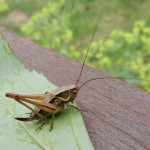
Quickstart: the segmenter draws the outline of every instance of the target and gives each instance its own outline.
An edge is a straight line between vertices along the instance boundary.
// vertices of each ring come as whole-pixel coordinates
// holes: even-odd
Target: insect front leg
[[[68,103],[66,103],[67,108],[68,107],[71,107],[79,111],[79,108]]]
[[[68,107],[71,107],[79,111],[87,112],[87,110],[85,109],[79,109],[79,108],[68,103],[66,103],[67,108]]]

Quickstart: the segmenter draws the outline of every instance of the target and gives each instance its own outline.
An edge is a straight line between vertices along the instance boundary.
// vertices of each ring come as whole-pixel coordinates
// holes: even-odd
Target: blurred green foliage
[[[50,49],[56,50],[64,54],[66,54],[68,45],[69,43],[72,39],[72,32],[69,28],[69,19],[70,13],[66,12],[64,8],[65,8],[66,2],[65,4],[65,0],[60,0],[58,1],[52,1],[48,2],[47,6],[43,8],[42,9],[41,11],[32,16],[29,22],[21,26],[21,31],[31,40]]]
[[[150,79],[150,27],[146,25],[144,21],[136,21],[132,30],[132,31],[128,32],[113,30],[109,37],[105,40],[101,40],[97,42],[93,42],[91,46],[91,51],[89,51],[87,64],[95,68],[97,68],[106,72],[116,77],[129,78],[134,78],[147,80],[147,81],[137,82],[137,84],[141,87],[145,89],[150,89],[150,85],[148,81]],[[83,51],[86,53],[86,50]]]
[[[9,9],[8,5],[5,0],[0,0],[0,12],[4,13],[8,11]]]

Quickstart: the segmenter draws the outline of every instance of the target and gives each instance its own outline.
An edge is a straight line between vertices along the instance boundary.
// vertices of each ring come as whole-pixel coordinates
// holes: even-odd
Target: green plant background
[[[0,17],[2,21],[0,24],[1,27],[14,32],[39,44],[61,53],[78,61],[82,62],[91,36],[101,8],[105,1],[103,0],[50,0],[52,1],[44,0],[41,2],[40,0],[35,1],[15,0],[17,1],[7,0],[0,0]],[[150,68],[149,70],[150,62],[150,27],[149,10],[150,0],[113,0],[108,3],[103,12],[102,18],[95,35],[94,42],[92,43],[86,64],[103,71],[116,77],[133,78],[143,79],[148,81],[136,81],[132,80],[131,82],[134,83],[147,90],[150,90]],[[28,18],[28,19],[21,21],[16,25],[16,17],[12,18],[12,12],[18,10],[18,15],[24,13]]]

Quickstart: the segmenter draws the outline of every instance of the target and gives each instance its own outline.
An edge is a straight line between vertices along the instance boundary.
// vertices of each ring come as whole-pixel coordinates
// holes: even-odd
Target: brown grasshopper
[[[44,124],[48,121],[47,117],[50,113],[52,117],[52,122],[51,124],[50,131],[52,130],[54,121],[55,114],[58,113],[63,110],[65,105],[69,107],[72,107],[78,110],[79,110],[78,108],[74,106],[69,104],[69,102],[73,102],[75,99],[77,95],[78,90],[78,86],[76,84],[74,85],[70,85],[61,87],[53,91],[51,92],[53,93],[46,92],[45,94],[33,95],[21,95],[9,93],[6,93],[6,96],[14,99],[21,104],[25,106],[32,111],[29,118],[14,118],[20,121],[30,121],[41,118],[44,120],[43,124],[37,129],[41,129]],[[25,102],[32,104],[38,108],[32,109],[31,107],[24,103]],[[31,100],[37,100],[42,102],[36,102]]]

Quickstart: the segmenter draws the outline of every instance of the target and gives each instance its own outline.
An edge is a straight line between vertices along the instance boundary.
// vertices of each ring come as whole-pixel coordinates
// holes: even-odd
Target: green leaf
[[[60,113],[56,116],[53,131],[49,132],[50,123],[51,119],[41,130],[38,131],[34,130],[42,124],[42,120],[27,122],[20,122],[14,119],[15,116],[20,117],[27,117],[28,115],[24,113],[31,112],[22,105],[16,102],[15,100],[5,97],[5,93],[9,92],[13,93],[22,94],[41,94],[47,91],[51,92],[52,90],[58,88],[48,81],[43,75],[38,73],[34,71],[31,72],[24,68],[23,64],[17,59],[12,51],[4,40],[0,34],[0,113],[1,111],[0,120],[0,140],[1,144],[0,145],[0,149],[7,150],[11,149],[20,150],[20,149],[27,150],[38,150],[42,149],[51,150],[94,150],[93,145],[92,145],[87,132],[82,118],[80,112],[77,111],[71,108],[66,108]]]

